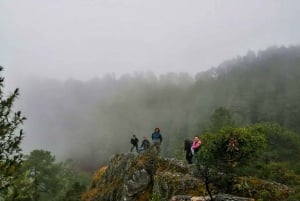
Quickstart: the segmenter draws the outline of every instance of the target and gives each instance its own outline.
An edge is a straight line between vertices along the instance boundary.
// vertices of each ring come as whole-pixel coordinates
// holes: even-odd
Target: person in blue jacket
[[[162,133],[161,135],[160,130],[159,128],[155,128],[155,129],[151,136],[153,145],[157,150],[159,153],[160,149],[160,146],[162,142]]]

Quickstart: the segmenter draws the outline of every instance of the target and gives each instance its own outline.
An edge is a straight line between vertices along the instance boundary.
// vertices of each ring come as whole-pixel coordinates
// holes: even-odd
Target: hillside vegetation
[[[108,163],[111,154],[128,152],[130,148],[130,138],[134,133],[141,141],[143,136],[149,137],[155,127],[159,127],[163,136],[161,156],[171,158],[184,159],[183,140],[198,135],[203,139],[204,156],[201,160],[207,162],[207,167],[219,171],[234,169],[235,174],[226,179],[241,178],[245,175],[286,185],[291,192],[289,200],[299,200],[300,148],[300,46],[293,47],[273,47],[257,53],[251,52],[242,57],[237,57],[207,71],[200,73],[193,77],[185,73],[177,74],[171,73],[159,76],[149,73],[129,74],[116,78],[113,74],[87,81],[70,80],[65,81],[34,79],[20,86],[21,96],[18,105],[28,119],[24,125],[25,138],[15,138],[18,142],[15,148],[19,147],[19,141],[24,142],[24,150],[36,149],[24,158],[24,165],[19,168],[20,172],[16,171],[17,167],[12,162],[7,166],[1,161],[3,167],[12,167],[8,178],[15,174],[16,179],[10,189],[6,189],[13,201],[16,197],[21,201],[25,197],[29,199],[43,199],[65,189],[56,199],[68,198],[68,193],[84,191],[87,187],[87,175],[82,175],[80,171],[93,171]],[[212,158],[221,157],[217,159],[224,162],[227,157],[224,146],[215,147],[213,142],[221,142],[224,136],[234,134],[242,140],[254,132],[263,135],[264,146],[257,146],[260,155],[243,162],[240,167],[237,163],[217,165],[212,162]],[[219,188],[223,184],[214,182],[213,186],[225,192],[235,192],[240,195],[253,195],[259,198],[271,198],[273,193],[268,192],[258,195],[251,191],[251,179],[242,179],[242,185],[229,185],[225,189]],[[57,163],[51,151],[60,161],[70,159],[71,163]],[[32,194],[26,193],[26,189],[18,187],[29,184]],[[43,170],[41,163],[46,161],[50,169]],[[39,176],[32,171],[41,167]],[[7,139],[3,137],[0,143],[5,144]],[[80,199],[77,192],[73,200]],[[247,150],[254,148],[248,144]],[[211,186],[211,181],[207,179],[207,184]],[[67,173],[73,172],[76,178]],[[4,126],[1,131],[6,135]],[[41,182],[36,185],[36,178]],[[57,182],[61,186],[54,186]],[[48,191],[44,191],[46,185]]]

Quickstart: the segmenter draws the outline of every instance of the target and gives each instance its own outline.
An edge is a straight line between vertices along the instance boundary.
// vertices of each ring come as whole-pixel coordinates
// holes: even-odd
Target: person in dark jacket
[[[160,132],[160,129],[159,128],[155,128],[155,129],[151,136],[153,144],[153,146],[157,149],[158,153],[160,150],[160,146],[162,142],[162,136]]]
[[[144,136],[143,139],[141,146],[142,147],[140,147],[138,152],[140,153],[142,151],[146,150],[150,148],[150,141],[146,138],[148,137]]]
[[[135,136],[137,135],[133,135],[133,136],[130,141],[131,145],[132,143],[131,152],[132,152],[135,147],[137,152],[138,152],[138,143],[139,141],[137,137]]]
[[[191,148],[193,143],[191,140],[187,139],[184,141],[184,149],[186,153],[185,159],[186,157],[186,159],[189,164],[192,164],[192,160],[193,156]]]

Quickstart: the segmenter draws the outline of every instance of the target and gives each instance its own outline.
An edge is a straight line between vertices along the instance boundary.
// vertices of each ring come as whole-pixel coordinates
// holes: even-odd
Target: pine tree
[[[23,130],[19,128],[20,126],[26,118],[22,115],[20,111],[15,112],[12,110],[13,104],[18,96],[19,96],[19,92],[18,88],[12,93],[7,96],[4,93],[4,77],[0,76],[0,191],[6,188],[10,184],[12,175],[15,171],[22,161],[23,156],[21,152],[20,144],[23,138]],[[3,67],[0,66],[0,73],[3,71]]]

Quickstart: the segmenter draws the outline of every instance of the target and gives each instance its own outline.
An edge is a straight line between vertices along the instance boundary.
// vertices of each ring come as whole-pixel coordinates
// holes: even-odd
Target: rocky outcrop
[[[190,165],[181,160],[171,159],[161,157],[154,151],[151,150],[138,155],[129,153],[123,154],[117,154],[112,157],[108,165],[99,169],[94,175],[91,187],[88,191],[83,194],[82,201],[146,201],[150,200],[157,201],[195,201],[210,200],[207,196],[205,198],[206,193],[203,181],[196,175],[197,171],[195,165]],[[260,188],[264,188],[269,191],[274,193],[273,197],[271,196],[269,200],[285,200],[288,196],[288,188],[274,185],[252,178],[247,180],[243,177],[243,184],[247,184],[247,188],[251,185],[251,189],[247,189],[239,184],[235,194],[244,197],[240,197],[224,194],[215,196],[214,201],[253,201],[253,199],[245,198],[254,196],[259,197]],[[212,192],[217,193],[216,189]],[[244,193],[249,191],[250,194]]]
[[[112,157],[108,166],[100,168],[95,174],[90,190],[85,193],[82,197],[82,201],[145,201],[150,200],[153,195],[157,195],[161,201],[169,201],[173,195],[181,194],[194,195],[202,195],[205,191],[203,183],[201,180],[192,174],[194,167],[186,164],[184,161],[159,157],[157,153],[153,151],[150,151],[137,155],[129,153],[123,154],[117,154]]]

